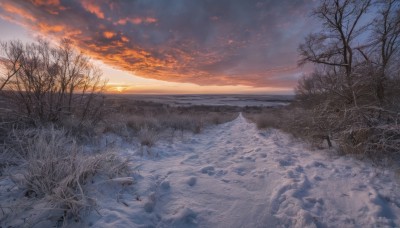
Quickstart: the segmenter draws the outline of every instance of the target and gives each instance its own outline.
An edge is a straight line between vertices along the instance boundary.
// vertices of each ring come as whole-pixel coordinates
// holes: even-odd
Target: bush
[[[385,156],[397,161],[400,159],[400,134],[399,115],[395,112],[391,112],[381,108],[369,106],[349,110],[347,116],[340,121],[338,121],[338,126],[343,125],[342,129],[336,133],[341,150],[344,153],[352,153],[364,155],[376,159],[381,159]]]
[[[257,128],[261,129],[270,128],[278,128],[279,124],[280,121],[282,121],[271,113],[266,113],[261,115],[256,116],[255,121]]]
[[[323,23],[329,26],[316,33],[309,34],[299,48],[301,58],[299,64],[312,63],[316,65],[314,72],[301,78],[296,89],[297,104],[311,111],[313,122],[310,126],[311,131],[318,131],[333,138],[338,143],[340,151],[347,154],[356,154],[376,160],[380,160],[389,158],[399,163],[399,132],[398,121],[400,109],[399,102],[400,92],[399,88],[400,77],[399,70],[400,47],[397,42],[400,35],[398,27],[392,25],[400,22],[398,15],[400,8],[398,1],[381,1],[377,2],[363,1],[324,1],[313,10],[313,15]],[[362,29],[359,18],[365,15],[370,7],[377,7],[368,23],[371,29]],[[358,11],[358,17],[354,17],[353,13]],[[370,47],[367,43],[374,43],[374,47]],[[338,14],[344,16],[338,18]],[[348,27],[349,22],[352,26]],[[344,44],[344,48],[340,44]]]
[[[145,146],[150,147],[154,146],[156,142],[158,139],[158,135],[156,131],[147,127],[143,127],[139,132],[138,136],[141,146]]]
[[[85,185],[95,174],[104,175],[110,178],[128,171],[127,165],[127,161],[123,161],[116,155],[111,153],[89,154],[84,153],[72,137],[68,136],[64,130],[58,130],[53,127],[44,128],[20,131],[13,132],[13,142],[11,150],[22,159],[17,169],[11,176],[20,187],[25,190],[25,195],[29,197],[43,198],[49,201],[55,209],[61,209],[65,212],[64,216],[71,216],[78,217],[81,212],[90,208],[95,205],[95,201],[86,195]],[[19,176],[23,178],[16,178]]]
[[[330,137],[329,131],[324,130],[326,124],[322,124],[315,118],[315,114],[313,111],[293,106],[269,109],[260,110],[255,113],[245,113],[245,117],[255,123],[258,129],[274,128],[279,129],[294,136],[295,137],[303,139],[311,143],[312,146],[316,147],[320,147],[325,140],[326,140],[329,146],[331,146]]]
[[[102,73],[97,67],[91,64],[91,60],[80,52],[75,51],[70,40],[63,40],[59,46],[50,46],[49,42],[42,40],[38,41],[24,45],[18,41],[13,41],[1,43],[1,52],[2,64],[1,68],[5,70],[4,74],[0,75],[0,88],[1,94],[12,106],[13,110],[17,115],[38,126],[44,123],[51,122],[55,123],[69,116],[73,116],[81,121],[89,121],[94,125],[101,119],[104,110],[103,105],[104,97],[100,94],[103,92],[106,81],[101,78]]]
[[[110,116],[102,122],[104,123],[103,128],[103,132],[101,133],[106,133],[108,132],[113,133],[120,136],[127,138],[130,136],[128,127],[127,122],[127,117],[123,115],[119,114],[115,114]]]
[[[136,132],[139,132],[142,128],[159,129],[161,128],[159,121],[159,120],[151,116],[130,115],[126,114],[125,114],[127,117],[127,126],[132,129]]]
[[[374,106],[363,106],[355,108],[348,108],[342,109],[322,104],[318,105],[314,104],[312,109],[303,109],[293,104],[287,107],[274,109],[267,109],[254,112],[245,113],[245,117],[256,123],[257,127],[261,129],[266,128],[277,128],[294,136],[309,141],[313,147],[320,147],[325,141],[331,147],[334,141],[337,146],[338,151],[344,154],[351,154],[360,155],[361,158],[370,158],[377,162],[388,158],[392,161],[400,161],[400,115],[396,112]]]

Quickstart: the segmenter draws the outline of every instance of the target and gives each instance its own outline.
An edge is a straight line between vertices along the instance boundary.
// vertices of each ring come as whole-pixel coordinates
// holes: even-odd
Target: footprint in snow
[[[279,165],[279,166],[284,167],[289,166],[293,166],[295,163],[296,162],[292,159],[278,159],[277,161]]]
[[[187,162],[195,162],[194,160],[199,158],[200,157],[196,154],[192,155],[191,155],[184,159],[179,163],[184,164]]]
[[[255,162],[256,158],[250,157],[252,156],[240,156],[239,159],[252,162]]]
[[[293,171],[294,170],[288,170],[290,171],[286,171],[288,172],[286,173],[288,178],[294,179],[299,178],[300,174]]]
[[[156,198],[154,193],[153,193],[151,194],[150,194],[146,201],[144,205],[144,210],[148,213],[152,213],[154,209],[156,202]]]
[[[312,166],[322,168],[326,168],[327,167],[324,163],[316,161],[314,161],[312,165]]]
[[[187,184],[190,186],[192,186],[196,185],[197,181],[197,178],[196,177],[192,177],[187,180]]]
[[[215,174],[215,168],[212,166],[205,166],[207,167],[203,167],[200,171],[202,172],[200,173],[207,174],[210,176],[211,176]]]
[[[161,189],[165,190],[169,190],[170,188],[170,182],[165,180],[165,181],[162,182],[160,186],[161,188]]]
[[[262,153],[258,155],[262,158],[266,158],[267,156],[267,154],[266,153]]]
[[[317,175],[313,176],[313,179],[317,181],[322,181],[323,179],[323,178]]]
[[[237,167],[239,168],[235,168],[234,171],[236,173],[241,176],[243,176],[247,174],[247,170],[243,167]]]
[[[196,154],[189,156],[186,160],[198,159],[200,157]]]
[[[164,221],[166,223],[171,227],[197,227],[197,223],[196,219],[198,214],[194,211],[192,209],[183,207],[171,215],[167,217]]]

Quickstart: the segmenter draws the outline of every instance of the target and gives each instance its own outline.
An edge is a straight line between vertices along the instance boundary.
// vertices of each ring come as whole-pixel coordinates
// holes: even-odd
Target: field
[[[258,96],[148,96],[108,95],[103,102],[107,111],[97,125],[77,125],[72,118],[64,120],[61,125],[44,126],[40,128],[15,128],[6,139],[2,159],[2,175],[0,181],[0,225],[6,227],[200,227],[367,227],[373,226],[394,227],[400,224],[397,214],[400,214],[399,174],[388,162],[387,167],[377,166],[366,160],[362,161],[350,155],[340,156],[335,148],[330,148],[321,141],[317,148],[278,129],[271,119],[261,126],[256,117],[278,112],[286,100],[281,97]],[[259,106],[235,106],[238,101]],[[221,106],[221,101],[230,101]]]
[[[165,95],[161,96],[157,95],[114,95],[114,97],[124,97],[128,98],[132,100],[143,101],[147,101],[166,104],[173,106],[190,106],[194,105],[199,106],[199,105],[210,106],[233,106],[240,107],[251,106],[266,107],[281,106],[288,105],[294,98],[294,96],[288,95],[236,95],[231,95]]]

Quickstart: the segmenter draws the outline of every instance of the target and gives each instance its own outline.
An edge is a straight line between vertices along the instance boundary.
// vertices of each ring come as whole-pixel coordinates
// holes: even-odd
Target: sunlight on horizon
[[[259,88],[248,86],[239,85],[235,86],[203,86],[190,83],[186,83],[170,82],[140,77],[132,73],[113,68],[99,61],[94,61],[100,67],[103,72],[103,77],[108,80],[106,91],[108,93],[133,94],[137,93],[144,94],[293,94],[293,88],[285,88],[261,87]]]
[[[203,86],[191,83],[187,83],[171,82],[146,78],[138,76],[133,73],[110,66],[99,60],[93,59],[94,63],[99,66],[103,73],[103,77],[108,81],[106,89],[106,93],[127,94],[209,94],[293,94],[293,88],[256,87],[239,85],[233,86]],[[14,25],[0,18],[0,23],[8,25],[4,30],[7,35],[3,37],[3,41],[13,40],[17,39],[26,42],[33,42],[37,37],[41,35],[36,32],[27,29],[20,25]],[[52,42],[56,43],[56,41],[47,37]]]
[[[39,36],[49,40],[53,45],[62,38],[68,38],[72,40],[78,49],[90,56],[103,72],[103,77],[108,80],[107,93],[173,94],[293,94],[295,84],[300,75],[309,71],[297,67],[296,62],[295,46],[291,47],[294,39],[298,34],[302,34],[306,23],[294,20],[280,24],[273,24],[272,31],[288,30],[292,36],[276,37],[272,36],[257,17],[252,18],[263,30],[252,28],[252,33],[246,32],[249,40],[244,40],[236,30],[235,26],[227,28],[237,33],[230,38],[223,33],[217,34],[197,34],[195,30],[191,30],[191,35],[183,34],[178,30],[165,35],[171,37],[167,39],[161,34],[167,32],[161,19],[164,15],[160,12],[159,18],[151,17],[140,17],[120,19],[120,15],[115,15],[111,11],[107,22],[102,21],[106,12],[88,10],[84,4],[82,9],[75,5],[82,11],[82,15],[76,15],[82,23],[101,23],[93,27],[92,34],[74,22],[64,19],[68,17],[69,8],[58,8],[54,5],[46,6],[39,4],[19,7],[18,3],[8,1],[0,4],[0,25],[3,32],[2,41],[18,39],[25,43],[33,41]],[[219,28],[224,19],[233,26],[236,19],[211,16],[202,23],[210,29]],[[146,30],[146,34],[131,33],[126,28]],[[173,42],[175,37],[186,36],[178,46]],[[203,42],[199,37],[206,36],[211,43]],[[261,5],[256,5],[264,10],[268,12],[268,7]],[[298,16],[303,17],[303,13],[299,11],[294,11]],[[61,18],[47,19],[43,18],[51,18],[56,14]],[[287,10],[294,10],[290,5],[286,5]],[[275,44],[271,43],[270,37],[274,39]],[[152,25],[154,30],[148,30]],[[152,46],[153,41],[157,45]]]

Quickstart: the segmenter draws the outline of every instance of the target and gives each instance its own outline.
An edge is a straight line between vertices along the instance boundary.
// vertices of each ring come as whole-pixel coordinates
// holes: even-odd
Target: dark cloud
[[[313,6],[313,0],[257,0],[167,0],[123,0],[119,1],[109,0],[2,0],[0,14],[2,18],[19,23],[33,30],[58,38],[67,37],[73,40],[78,47],[94,57],[116,67],[133,72],[139,76],[177,82],[190,82],[202,85],[240,85],[283,87],[293,86],[300,69],[296,68],[297,50],[298,44],[313,27],[308,13]]]

